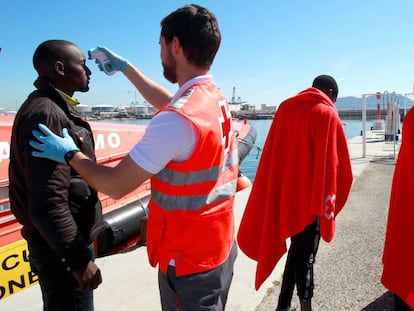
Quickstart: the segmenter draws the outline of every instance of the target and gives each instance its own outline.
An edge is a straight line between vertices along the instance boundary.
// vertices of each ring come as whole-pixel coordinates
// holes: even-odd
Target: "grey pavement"
[[[354,176],[354,182],[349,200],[337,219],[337,234],[331,243],[321,242],[315,265],[315,296],[313,302],[315,310],[392,310],[386,307],[389,300],[387,292],[380,283],[382,249],[386,222],[389,194],[398,143],[384,142],[380,132],[367,132],[366,156],[362,158],[363,152],[361,135],[348,141]],[[160,310],[157,276],[157,269],[151,267],[148,263],[145,246],[129,252],[98,259],[97,263],[101,268],[104,280],[100,287],[95,292],[95,310],[101,310],[139,310],[151,311]],[[270,276],[257,292],[254,288],[254,282],[256,263],[239,251],[235,266],[234,277],[228,300],[227,311],[266,311],[275,309],[285,257],[282,258]],[[42,310],[41,295],[38,284],[0,302],[0,310]],[[236,196],[235,211],[237,228],[240,220],[251,188],[239,192]]]

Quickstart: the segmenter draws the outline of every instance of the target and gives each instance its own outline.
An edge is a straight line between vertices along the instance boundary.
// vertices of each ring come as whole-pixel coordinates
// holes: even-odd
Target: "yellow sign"
[[[0,248],[0,300],[38,283],[38,279],[37,275],[31,271],[29,260],[29,253],[27,248],[27,244],[25,240],[21,240]]]

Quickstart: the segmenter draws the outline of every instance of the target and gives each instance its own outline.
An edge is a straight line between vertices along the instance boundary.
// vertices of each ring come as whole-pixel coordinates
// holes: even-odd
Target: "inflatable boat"
[[[8,191],[9,184],[8,173],[11,131],[14,117],[0,115],[0,263],[1,267],[0,274],[0,301],[5,298],[37,283],[37,277],[30,269],[27,245],[20,233],[21,226],[16,220],[10,210]],[[102,203],[105,225],[106,229],[95,240],[95,248],[97,257],[106,256],[135,248],[145,244],[145,232],[146,218],[148,213],[147,206],[150,196],[150,183],[148,179],[135,190],[119,200],[115,200],[104,194],[99,193],[99,197]],[[121,123],[91,121],[95,142],[95,150],[98,163],[113,166],[123,159],[144,134],[146,126]],[[247,156],[256,139],[256,130],[245,120],[234,120],[233,124],[239,141],[239,163]],[[249,180],[240,173],[238,184],[238,192],[251,184]]]

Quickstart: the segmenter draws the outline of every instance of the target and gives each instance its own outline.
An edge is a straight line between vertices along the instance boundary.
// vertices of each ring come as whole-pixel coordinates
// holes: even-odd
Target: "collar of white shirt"
[[[175,102],[179,97],[181,97],[184,92],[193,85],[206,82],[212,79],[212,75],[202,75],[193,78],[184,83],[175,94],[171,101],[171,102]]]

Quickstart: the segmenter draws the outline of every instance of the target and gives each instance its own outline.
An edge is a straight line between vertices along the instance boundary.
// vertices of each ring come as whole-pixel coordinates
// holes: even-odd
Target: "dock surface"
[[[385,142],[383,132],[369,131],[367,135],[366,152],[363,158],[362,136],[358,136],[348,141],[354,177],[351,193],[346,205],[337,218],[337,230],[334,240],[330,243],[321,241],[315,264],[315,290],[313,302],[314,310],[365,310],[369,311],[384,310],[391,310],[389,292],[379,283],[382,270],[381,260],[392,177],[400,142]],[[103,282],[95,292],[95,311],[119,310],[152,311],[161,310],[160,306],[157,279],[157,270],[149,265],[145,247],[141,247],[129,252],[95,260],[103,273]],[[286,256],[281,259],[271,275],[261,287],[259,291],[254,291],[254,282],[256,263],[247,257],[239,250],[235,265],[234,277],[228,300],[227,311],[266,311],[275,310]],[[42,311],[41,293],[38,284],[17,294],[0,301],[0,310]],[[251,188],[239,192],[236,196],[235,211],[237,228],[238,226]]]

